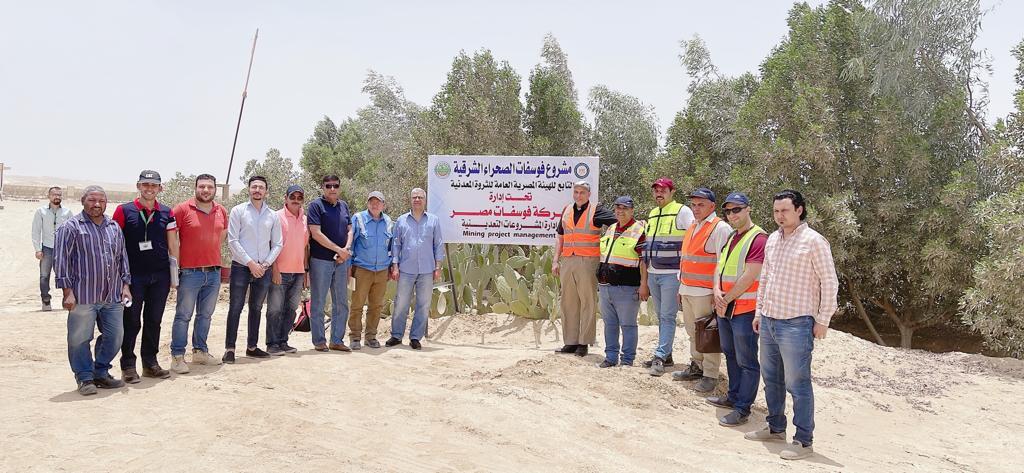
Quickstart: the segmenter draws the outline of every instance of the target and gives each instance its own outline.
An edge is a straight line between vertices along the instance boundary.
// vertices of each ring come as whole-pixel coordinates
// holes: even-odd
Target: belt
[[[219,266],[204,266],[206,267],[188,268],[184,268],[180,271],[206,272],[219,272],[222,268]]]

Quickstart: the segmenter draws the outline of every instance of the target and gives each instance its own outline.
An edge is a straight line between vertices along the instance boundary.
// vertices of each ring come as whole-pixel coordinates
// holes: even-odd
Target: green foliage
[[[549,34],[545,36],[541,55],[543,61],[532,70],[529,79],[529,90],[526,96],[524,126],[529,146],[529,153],[535,155],[560,156],[575,156],[585,153],[583,116],[579,109],[576,89],[567,62],[566,56],[555,38]]]
[[[594,141],[600,160],[600,190],[599,201],[604,202],[612,202],[617,196],[630,195],[636,198],[647,195],[649,184],[638,179],[638,171],[649,168],[658,152],[659,127],[657,118],[652,107],[646,105],[635,97],[598,85],[591,90],[588,107],[594,115]]]
[[[159,201],[173,208],[175,206],[195,196],[195,183],[196,175],[191,175],[187,176],[177,171],[173,178],[163,182],[163,190],[158,197]]]
[[[448,255],[455,273],[454,280],[454,291],[458,295],[464,311],[509,313],[526,318],[555,320],[559,313],[558,297],[560,285],[558,278],[552,274],[551,266],[554,250],[550,246],[532,247],[528,253],[521,246],[499,245],[449,245],[450,251]]]

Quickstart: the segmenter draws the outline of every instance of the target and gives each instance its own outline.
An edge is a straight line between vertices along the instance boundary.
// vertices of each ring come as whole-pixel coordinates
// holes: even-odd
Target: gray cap
[[[582,180],[575,182],[573,185],[574,189],[576,187],[581,187],[585,188],[589,191],[591,190],[591,186],[587,181]]]
[[[139,176],[138,183],[142,183],[161,184],[161,177],[159,173],[155,171],[151,170],[143,170]]]
[[[367,202],[371,199],[376,198],[382,202],[382,203],[386,202],[385,199],[384,194],[379,191],[374,191],[370,192],[367,198]]]
[[[304,190],[300,185],[296,184],[291,184],[293,185],[289,185],[286,191],[285,195],[286,197],[291,195],[292,193],[297,192],[301,192],[304,197],[305,193]]]

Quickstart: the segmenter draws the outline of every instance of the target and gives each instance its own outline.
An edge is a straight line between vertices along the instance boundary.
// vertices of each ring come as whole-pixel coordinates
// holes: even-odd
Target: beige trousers
[[[348,325],[350,332],[350,340],[376,340],[378,328],[388,280],[388,269],[375,272],[359,267],[354,267],[355,288],[352,295]],[[361,338],[363,330],[363,307],[368,304],[366,316],[365,338]]]
[[[701,367],[705,377],[718,378],[720,374],[721,354],[715,353],[701,353],[696,350],[695,337],[695,320],[713,313],[713,296],[692,296],[682,295],[680,306],[683,315],[685,330],[689,338],[691,360]]]
[[[569,256],[560,258],[560,264],[561,296],[560,301],[562,316],[561,315],[564,344],[569,345],[589,345],[594,343],[596,338],[596,322],[598,285],[597,274],[600,259],[596,257]]]

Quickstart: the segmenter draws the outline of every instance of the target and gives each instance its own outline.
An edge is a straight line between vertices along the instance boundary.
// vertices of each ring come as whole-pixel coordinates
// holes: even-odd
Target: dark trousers
[[[149,274],[133,274],[130,287],[133,300],[132,306],[124,308],[124,333],[121,349],[120,365],[122,369],[136,367],[135,345],[141,328],[142,334],[141,356],[144,367],[157,364],[157,356],[160,342],[161,322],[170,289],[170,275],[168,269]]]
[[[54,249],[44,246],[42,248],[43,257],[39,262],[40,271],[39,276],[39,284],[41,300],[43,304],[51,304],[50,285],[50,279],[54,264]]]
[[[266,336],[267,347],[282,346],[287,344],[290,332],[295,319],[296,311],[300,305],[305,273],[282,273],[282,284],[271,284],[268,300],[268,310]]]
[[[258,345],[262,310],[268,294],[272,277],[269,268],[261,278],[254,277],[248,267],[237,263],[233,261],[231,269],[229,292],[229,307],[225,343],[225,348],[234,350],[236,344],[238,327],[243,306],[246,305],[246,297],[248,292],[248,313],[247,348],[254,348]]]

